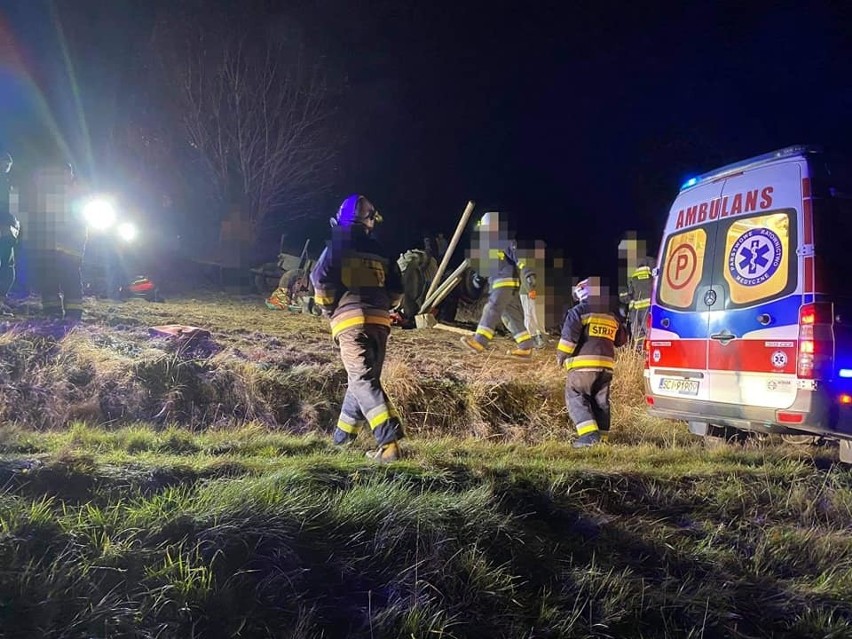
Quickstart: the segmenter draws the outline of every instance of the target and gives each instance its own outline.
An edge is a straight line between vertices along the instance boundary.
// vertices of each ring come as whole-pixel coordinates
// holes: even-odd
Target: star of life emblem
[[[731,249],[728,259],[729,272],[736,282],[745,286],[756,286],[770,279],[775,273],[780,265],[783,253],[782,243],[778,235],[768,228],[755,228],[747,231],[738,238]]]

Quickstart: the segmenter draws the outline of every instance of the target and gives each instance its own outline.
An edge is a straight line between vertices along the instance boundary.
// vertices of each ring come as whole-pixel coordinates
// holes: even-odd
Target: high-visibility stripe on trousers
[[[577,430],[578,436],[598,431],[606,434],[610,428],[610,387],[613,373],[609,370],[570,370],[567,375],[565,391],[565,400],[569,415]]]
[[[515,288],[492,288],[489,294],[489,298],[483,310],[474,338],[483,345],[487,345],[494,336],[494,331],[499,321],[502,321],[521,349],[531,349],[533,345],[531,337],[524,324],[524,315],[520,300],[519,290]]]
[[[348,375],[347,386],[333,440],[338,443],[354,438],[362,427],[368,425],[380,446],[402,438],[404,434],[399,415],[381,385],[381,376],[386,350],[389,328],[378,324],[366,324],[340,332],[335,338],[340,348],[341,358]]]

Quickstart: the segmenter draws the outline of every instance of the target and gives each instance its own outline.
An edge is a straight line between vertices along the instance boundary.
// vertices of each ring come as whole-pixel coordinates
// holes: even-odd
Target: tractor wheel
[[[278,279],[274,274],[275,271],[269,271],[262,267],[261,266],[262,272],[254,275],[254,285],[258,293],[267,298],[276,288],[278,283]]]
[[[283,273],[278,283],[279,287],[289,292],[292,291],[292,287],[299,278],[303,277],[304,273],[302,269],[293,269]]]
[[[461,281],[458,286],[460,297],[465,301],[471,303],[477,302],[482,296],[485,290],[485,287],[477,287],[474,282],[475,271],[469,268],[464,273]]]

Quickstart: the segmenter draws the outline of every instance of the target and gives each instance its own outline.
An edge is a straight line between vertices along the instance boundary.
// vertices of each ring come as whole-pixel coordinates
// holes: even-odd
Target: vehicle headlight
[[[132,242],[138,237],[138,230],[135,225],[129,222],[125,222],[118,225],[117,232],[118,236],[125,242]]]
[[[116,212],[114,204],[107,199],[99,198],[91,200],[84,205],[83,212],[84,218],[86,222],[91,228],[101,231],[109,229],[115,223],[116,217]]]

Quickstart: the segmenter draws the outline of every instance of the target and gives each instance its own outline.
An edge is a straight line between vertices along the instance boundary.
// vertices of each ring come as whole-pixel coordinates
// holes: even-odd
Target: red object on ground
[[[173,324],[149,327],[149,334],[156,337],[169,337],[181,339],[193,339],[206,338],[211,336],[210,331],[197,327],[184,325]]]

